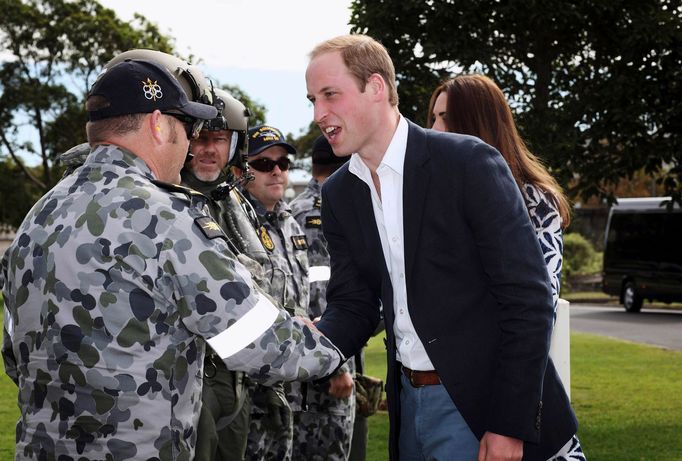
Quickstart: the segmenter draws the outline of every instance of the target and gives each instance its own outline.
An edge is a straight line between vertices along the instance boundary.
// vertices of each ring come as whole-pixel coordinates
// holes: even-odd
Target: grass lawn
[[[562,291],[561,298],[566,300],[570,302],[577,302],[574,300],[579,300],[579,302],[608,302],[614,304],[618,304],[619,301],[617,296],[612,296],[602,292],[566,292]]]
[[[19,411],[17,405],[17,387],[4,372],[4,366],[0,373],[0,460],[9,460],[14,458],[15,438],[15,429],[16,423],[19,417]],[[0,293],[0,311],[4,312],[4,301]],[[0,327],[3,325],[4,313],[0,318]]]
[[[571,336],[571,376],[573,404],[581,425],[578,434],[589,461],[682,461],[682,353],[574,332]],[[378,461],[387,460],[387,446],[388,420],[385,412],[380,412],[369,419],[369,434],[368,461]],[[385,376],[384,347],[382,338],[373,338],[366,350],[367,373],[376,376]]]
[[[589,461],[682,461],[682,352],[675,352],[584,334],[575,333],[571,335],[572,372],[571,376],[573,403],[581,424],[579,434]],[[0,378],[0,460],[13,459],[15,424],[18,418],[16,399],[16,387],[3,372]],[[388,419],[386,412],[380,412],[369,419],[369,431],[368,461],[387,460]],[[385,351],[382,336],[372,339],[366,351],[366,368],[369,375],[385,378]]]

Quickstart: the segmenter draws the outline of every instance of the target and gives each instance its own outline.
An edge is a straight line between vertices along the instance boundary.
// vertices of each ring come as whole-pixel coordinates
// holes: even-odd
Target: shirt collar
[[[401,114],[398,125],[395,132],[378,168],[378,170],[388,167],[396,173],[401,176],[403,175],[404,161],[407,143],[408,131],[409,131],[407,121]],[[368,168],[357,152],[351,156],[349,167],[349,171],[359,177],[360,179],[371,178],[371,174]]]

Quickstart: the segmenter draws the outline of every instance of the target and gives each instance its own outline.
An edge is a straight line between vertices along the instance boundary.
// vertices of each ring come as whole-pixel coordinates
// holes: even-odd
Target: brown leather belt
[[[412,370],[402,365],[401,366],[402,372],[408,379],[412,386],[416,388],[425,386],[430,385],[436,385],[441,384],[440,378],[435,370],[425,371],[418,371]]]

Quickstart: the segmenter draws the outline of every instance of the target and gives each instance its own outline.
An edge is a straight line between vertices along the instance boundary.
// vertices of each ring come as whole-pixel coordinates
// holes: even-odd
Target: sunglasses
[[[188,140],[197,139],[203,127],[204,120],[192,117],[185,114],[181,114],[172,112],[161,112],[164,114],[175,118],[183,124]]]
[[[291,161],[288,157],[281,157],[276,161],[269,159],[271,158],[263,157],[248,163],[249,166],[258,171],[263,172],[270,172],[274,170],[275,166],[278,166],[281,171],[286,171],[289,169]]]

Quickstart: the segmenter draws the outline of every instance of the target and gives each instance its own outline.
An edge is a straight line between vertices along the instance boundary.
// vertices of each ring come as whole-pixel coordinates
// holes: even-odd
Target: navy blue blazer
[[[565,392],[548,355],[553,318],[551,291],[545,263],[521,195],[502,156],[493,148],[474,137],[425,130],[410,122],[405,159],[403,201],[405,262],[408,306],[413,325],[452,400],[479,440],[487,430],[524,440],[524,460],[546,461],[574,435],[578,425]],[[392,288],[376,225],[368,186],[348,170],[348,162],[325,182],[322,193],[322,223],[331,258],[331,276],[327,290],[327,308],[317,327],[349,357],[360,351],[380,321],[380,305],[384,306],[388,358],[387,395],[390,422],[389,459],[398,460],[400,370],[396,361]]]

